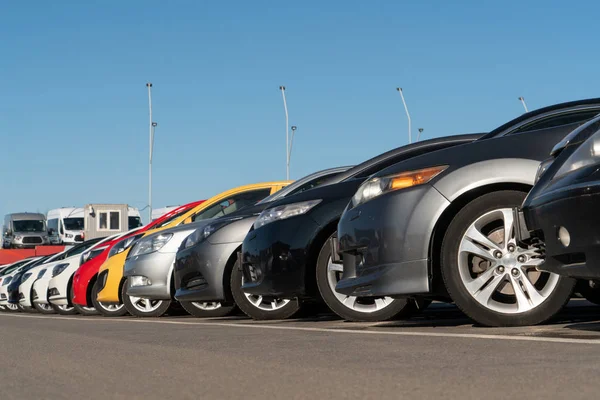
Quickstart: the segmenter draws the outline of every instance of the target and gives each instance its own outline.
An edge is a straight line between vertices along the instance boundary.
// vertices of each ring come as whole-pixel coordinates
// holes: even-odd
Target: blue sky
[[[154,159],[154,207],[183,203],[212,196],[225,189],[248,183],[285,178],[285,124],[279,85],[286,85],[291,124],[298,126],[292,157],[291,176],[297,178],[321,168],[358,163],[372,156],[407,143],[407,123],[396,87],[402,85],[413,118],[413,132],[423,126],[425,138],[489,130],[523,112],[517,96],[525,96],[530,109],[569,100],[598,96],[598,55],[595,34],[600,4],[592,2],[512,1],[501,2],[309,1],[295,2],[251,1],[210,2],[206,1],[40,1],[3,3],[0,7],[0,150],[3,178],[0,182],[0,214],[103,202],[129,203],[142,209],[147,203],[148,112],[145,82],[153,82],[154,118],[158,123]]]

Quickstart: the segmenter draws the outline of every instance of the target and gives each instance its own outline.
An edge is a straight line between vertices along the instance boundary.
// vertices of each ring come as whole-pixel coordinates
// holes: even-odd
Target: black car
[[[560,310],[571,296],[573,282],[557,275],[541,272],[535,268],[540,262],[535,248],[520,246],[515,237],[513,209],[521,204],[532,187],[539,163],[548,155],[553,146],[574,129],[591,119],[600,111],[600,99],[591,99],[556,105],[527,113],[471,143],[433,152],[398,163],[374,175],[359,188],[342,217],[338,227],[339,247],[343,261],[343,275],[335,290],[343,295],[376,298],[416,297],[452,301],[464,312],[479,324],[491,326],[529,325],[542,322]]]
[[[268,310],[250,305],[240,307],[246,314],[255,319],[279,319],[291,317],[299,310],[303,301],[320,301],[321,295],[330,308],[347,319],[388,319],[412,308],[414,304],[401,299],[364,299],[354,296],[340,296],[333,290],[343,267],[331,257],[330,239],[334,237],[341,214],[360,184],[373,174],[400,161],[437,150],[470,142],[482,136],[478,134],[445,137],[424,141],[401,147],[373,158],[335,177],[334,183],[280,200],[261,213],[243,242],[241,269],[233,270],[231,286],[234,296],[250,296],[278,304],[276,308]]]
[[[535,185],[523,203],[520,213],[515,213],[520,238],[523,242],[538,247],[540,256],[545,260],[537,269],[569,277],[582,278],[576,289],[590,301],[600,304],[600,287],[597,282],[600,278],[600,215],[597,208],[600,203],[600,115],[572,132],[554,147],[549,158],[540,164]]]

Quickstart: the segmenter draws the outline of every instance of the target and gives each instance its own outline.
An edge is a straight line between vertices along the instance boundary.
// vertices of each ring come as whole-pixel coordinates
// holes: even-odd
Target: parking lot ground
[[[587,399],[595,397],[600,387],[600,308],[578,299],[551,322],[540,326],[517,328],[485,328],[475,326],[453,306],[434,304],[422,316],[408,320],[379,323],[347,323],[327,314],[295,320],[258,322],[239,317],[201,320],[188,317],[170,317],[155,319],[50,316],[0,313],[1,357],[3,364],[0,385],[10,398],[87,399],[139,398],[152,399],[208,399],[259,398],[280,399],[417,398],[504,399],[508,398]]]

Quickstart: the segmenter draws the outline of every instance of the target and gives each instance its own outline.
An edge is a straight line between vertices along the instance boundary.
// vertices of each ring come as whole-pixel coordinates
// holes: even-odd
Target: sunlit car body
[[[205,308],[216,309],[220,307],[216,304],[204,305],[194,303],[199,300],[207,300],[211,302],[227,300],[230,304],[232,300],[229,293],[225,299],[224,283],[229,283],[229,275],[226,271],[226,267],[233,268],[232,259],[249,229],[255,217],[273,201],[314,187],[331,177],[349,168],[341,167],[318,172],[298,180],[267,198],[262,199],[259,203],[249,207],[245,207],[224,217],[183,225],[163,231],[174,235],[172,239],[164,246],[160,250],[139,256],[133,256],[135,249],[131,251],[125,265],[125,275],[128,279],[126,296],[140,297],[153,300],[171,300],[173,296],[172,287],[179,288],[179,280],[173,278],[174,262],[182,243],[190,234],[199,229],[207,230],[220,237],[224,236],[229,238],[227,245],[219,245],[209,246],[207,242],[195,249],[194,254],[204,254],[200,258],[188,257],[201,262],[202,267],[208,267],[215,280],[211,280],[212,295],[207,295],[206,290],[201,294],[189,290],[183,300],[190,300],[195,304],[181,303],[186,310],[190,311],[189,306],[194,306],[191,313],[201,313]],[[187,268],[194,269],[193,274],[197,276],[199,264],[184,263]],[[204,295],[213,298],[204,299],[187,297],[195,294],[200,297]],[[187,269],[183,274],[187,279],[191,271]],[[248,217],[251,221],[241,222]],[[144,240],[149,240],[149,236]]]
[[[179,217],[174,219],[167,224],[153,230],[146,234],[152,234],[183,224],[193,222],[197,215],[201,214],[205,210],[214,205],[240,194],[261,191],[267,191],[264,197],[276,192],[291,182],[288,181],[280,181],[276,182],[269,182],[242,186],[223,192],[207,200],[203,203],[195,207]],[[121,303],[121,295],[122,285],[124,281],[123,276],[123,268],[130,249],[126,249],[120,253],[108,258],[99,270],[98,279],[99,285],[102,289],[98,292],[97,301],[108,303]],[[217,217],[220,215],[215,215],[205,218],[207,219]]]
[[[204,199],[184,205],[176,208],[162,216],[156,219],[149,224],[136,230],[131,231],[128,234],[105,243],[106,249],[99,254],[82,264],[75,273],[73,279],[73,303],[87,307],[93,307],[91,296],[93,286],[96,281],[99,270],[102,265],[107,259],[110,252],[115,245],[122,240],[130,236],[145,232],[161,225],[175,216],[178,216],[203,203]]]
[[[0,275],[0,306],[3,311],[8,304],[8,286],[12,280],[13,276],[24,266],[37,260],[42,257],[32,257],[25,259],[21,260],[4,267],[3,271]],[[16,309],[16,307],[12,308],[10,309]]]

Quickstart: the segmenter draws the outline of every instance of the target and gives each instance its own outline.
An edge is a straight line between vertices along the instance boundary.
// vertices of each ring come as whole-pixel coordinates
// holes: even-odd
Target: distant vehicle
[[[53,243],[70,245],[83,242],[84,238],[84,208],[64,207],[48,211],[46,220],[47,218],[48,232]]]
[[[129,230],[144,226],[141,219],[141,216],[138,209],[133,207],[128,207],[128,228]]]
[[[2,248],[33,248],[39,245],[46,245],[50,244],[46,223],[46,219],[43,214],[35,213],[15,213],[6,215],[4,219],[2,243]]]

